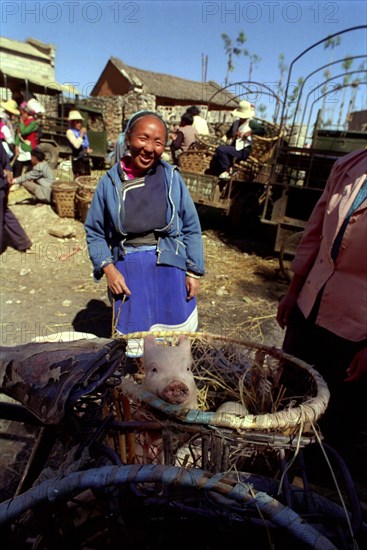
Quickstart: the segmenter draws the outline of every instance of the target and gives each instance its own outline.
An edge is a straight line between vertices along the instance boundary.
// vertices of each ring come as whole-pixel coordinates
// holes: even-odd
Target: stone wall
[[[121,132],[123,127],[123,123],[127,121],[136,111],[143,110],[156,110],[155,96],[147,94],[135,93],[129,93],[123,96],[115,96],[97,97],[83,98],[80,102],[93,108],[99,109],[102,113],[105,124],[106,125],[108,141],[114,143]]]
[[[156,96],[149,94],[145,94],[140,92],[132,91],[127,94],[119,96],[103,96],[84,98],[80,101],[88,106],[101,110],[107,131],[108,141],[113,144],[122,130],[123,126],[134,113],[140,110],[150,110],[157,111],[165,121],[171,131],[179,124],[182,114],[187,110],[187,105],[156,105]],[[230,123],[234,120],[228,110],[207,112],[207,107],[202,105],[201,110],[202,116],[207,119],[210,125],[221,123]]]

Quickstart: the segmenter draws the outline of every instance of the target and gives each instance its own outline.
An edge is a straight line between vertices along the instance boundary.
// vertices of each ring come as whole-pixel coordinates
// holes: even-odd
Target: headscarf
[[[126,135],[140,118],[151,115],[155,117],[163,123],[166,129],[166,133],[168,136],[168,130],[166,125],[163,119],[159,114],[154,111],[146,110],[140,110],[133,114],[130,118],[127,124],[125,129],[119,136],[115,143],[114,150],[114,163],[118,162],[124,156],[128,150],[128,146],[126,144]]]
[[[35,113],[30,105],[29,105],[27,101],[24,101],[20,104],[19,108],[24,111],[29,115],[31,116],[35,115]]]

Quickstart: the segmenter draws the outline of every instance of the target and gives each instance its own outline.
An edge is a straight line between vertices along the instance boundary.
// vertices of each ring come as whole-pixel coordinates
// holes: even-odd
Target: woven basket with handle
[[[148,453],[147,462],[182,465],[187,459],[189,464],[216,472],[234,468],[268,475],[272,469],[277,467],[279,449],[291,449],[294,444],[306,445],[313,439],[315,423],[327,408],[329,394],[326,384],[320,375],[311,366],[279,349],[243,340],[238,340],[205,333],[147,332],[118,336],[127,340],[127,346],[143,346],[143,338],[149,334],[154,334],[158,345],[169,346],[175,344],[179,334],[184,334],[190,339],[193,361],[192,370],[198,390],[198,409],[187,409],[181,406],[168,403],[149,392],[141,384],[142,374],[128,375],[123,379],[119,389],[121,393],[116,402],[120,416],[134,424],[134,414],[130,411],[146,409],[146,421],[140,424],[139,432],[135,432],[135,439],[130,435],[123,451],[125,460],[132,462],[137,459],[134,453],[143,429],[145,434],[154,434],[155,446],[160,448]],[[216,413],[217,407],[228,401],[242,403],[248,408],[248,414]]]
[[[71,218],[75,218],[75,198],[77,187],[75,182],[64,181],[60,181],[53,184],[52,189],[52,198],[55,205],[56,213],[61,217]]]
[[[81,176],[76,179],[77,187],[75,199],[76,201],[76,208],[78,219],[84,223],[97,186],[99,178],[92,176]]]

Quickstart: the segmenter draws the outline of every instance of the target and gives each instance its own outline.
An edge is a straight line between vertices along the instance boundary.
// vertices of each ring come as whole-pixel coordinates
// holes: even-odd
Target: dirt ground
[[[109,337],[111,333],[111,308],[107,297],[105,281],[96,284],[92,276],[92,267],[88,256],[83,225],[80,221],[70,218],[60,218],[49,205],[30,204],[24,190],[17,190],[10,194],[11,207],[33,242],[32,251],[26,254],[18,252],[10,248],[0,257],[1,295],[1,344],[6,346],[27,343],[35,337],[73,330]],[[275,321],[277,302],[286,289],[286,281],[280,276],[278,260],[271,256],[265,257],[255,253],[254,247],[264,248],[264,244],[231,239],[225,229],[225,220],[220,217],[201,212],[205,252],[206,272],[198,300],[200,330],[216,334],[246,338],[271,345],[281,346],[282,333]]]
[[[13,346],[29,342],[35,337],[71,331],[91,333],[101,337],[111,337],[111,309],[107,296],[104,279],[98,284],[93,280],[91,263],[88,256],[83,225],[80,221],[70,218],[60,218],[50,206],[30,203],[28,194],[23,189],[10,193],[10,206],[34,243],[30,253],[20,253],[9,248],[0,257],[1,303],[1,346]],[[228,230],[225,219],[219,215],[199,210],[203,230],[206,270],[198,300],[200,331],[238,338],[244,338],[265,344],[281,347],[283,335],[275,320],[278,301],[286,291],[288,284],[280,272],[278,259],[272,252],[272,245],[260,225],[254,228],[252,235],[234,237]],[[11,442],[2,441],[2,467],[12,454]],[[20,475],[7,470],[7,477]],[[0,431],[6,430],[6,424],[2,423]],[[367,505],[363,503],[364,515],[366,516]]]

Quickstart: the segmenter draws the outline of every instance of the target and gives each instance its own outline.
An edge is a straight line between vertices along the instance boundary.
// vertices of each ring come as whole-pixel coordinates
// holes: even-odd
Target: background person
[[[2,118],[6,116],[5,112],[2,108],[0,111],[0,139],[8,155],[10,160],[14,155],[15,148],[14,141],[14,131],[13,134],[7,125]]]
[[[367,149],[346,154],[334,164],[323,193],[311,215],[291,266],[294,274],[288,290],[278,307],[277,320],[282,328],[287,327],[283,347],[285,351],[298,357],[315,366],[328,384],[331,395],[328,408],[320,423],[325,440],[347,458],[355,453],[362,433],[366,435],[367,345],[367,250],[366,246],[367,226]],[[360,450],[362,469],[365,476],[366,442]]]
[[[226,136],[230,143],[221,145],[217,147],[212,163],[215,173],[219,175],[219,178],[226,179],[230,178],[229,170],[232,165],[234,159],[245,160],[250,156],[253,142],[252,134],[263,135],[264,131],[263,127],[252,119],[256,116],[254,106],[247,101],[244,100],[239,103],[239,107],[232,112],[233,116],[237,117],[226,134]]]
[[[26,252],[32,245],[31,241],[20,224],[15,215],[8,206],[8,201],[9,187],[11,183],[12,177],[11,167],[9,162],[9,158],[1,142],[0,143],[0,254],[2,254],[6,249],[8,245],[21,252]]]
[[[83,117],[78,111],[74,110],[69,112],[68,119],[70,127],[65,133],[70,145],[72,153],[72,169],[74,178],[85,175],[90,175],[91,171],[90,164],[90,159],[89,155],[94,151],[90,147],[86,129],[83,125]]]
[[[176,164],[181,153],[188,150],[192,144],[196,141],[198,133],[196,129],[193,126],[193,116],[187,112],[182,115],[180,125],[177,130],[176,134],[171,135],[172,141],[170,146],[172,158],[173,162]]]
[[[27,102],[23,102],[19,107],[20,113],[20,120],[15,132],[15,137],[14,141],[15,145],[15,159],[13,165],[13,173],[14,177],[20,176],[25,168],[30,169],[31,167],[31,150],[38,145],[38,123],[35,118],[35,114]]]
[[[52,186],[55,181],[54,173],[48,163],[45,159],[45,155],[42,150],[37,147],[31,150],[31,161],[32,169],[21,176],[12,179],[12,183],[21,185],[33,195],[37,201],[49,204],[51,203],[51,198]]]
[[[9,99],[9,100],[1,102],[1,110],[2,108],[1,119],[2,121],[8,128],[14,144],[15,135],[15,131],[14,124],[16,122],[17,118],[20,114],[17,102],[13,99]]]
[[[190,106],[186,111],[186,113],[192,114],[193,118],[193,126],[196,130],[198,134],[207,135],[209,135],[209,128],[206,120],[199,114],[201,113],[200,109],[196,106]]]
[[[166,330],[195,331],[198,326],[196,298],[199,288],[200,277],[204,274],[203,244],[200,223],[195,206],[177,168],[161,160],[168,137],[168,130],[163,120],[154,112],[147,111],[138,113],[131,118],[125,131],[126,149],[120,160],[101,178],[95,191],[85,224],[87,243],[96,279],[106,276],[108,288],[114,300],[114,326],[119,333],[125,334],[137,331]],[[138,355],[138,350],[130,350],[130,355]]]

